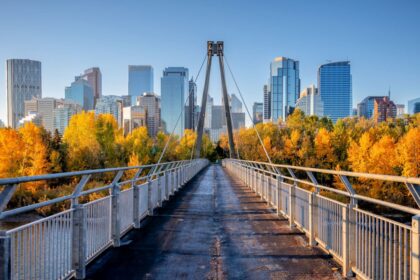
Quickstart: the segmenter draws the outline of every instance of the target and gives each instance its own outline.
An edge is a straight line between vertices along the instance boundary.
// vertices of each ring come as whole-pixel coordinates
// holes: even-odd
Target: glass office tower
[[[324,104],[324,115],[330,118],[335,123],[338,119],[348,117],[352,115],[352,80],[349,61],[342,61],[340,62],[334,62],[321,65],[318,70],[318,85],[319,93]]]
[[[131,104],[136,105],[137,96],[142,96],[146,92],[154,92],[153,81],[153,67],[149,65],[129,65],[129,74],[128,89],[128,93],[131,97]]]
[[[286,120],[287,116],[292,112],[298,97],[300,91],[299,62],[285,57],[278,57],[271,63],[270,72],[271,107],[271,120],[276,121],[280,118]]]
[[[187,96],[189,87],[188,76],[188,69],[183,67],[168,67],[163,72],[163,76],[161,79],[161,115],[163,128],[166,133],[170,133],[174,130],[175,135],[176,134],[182,137],[185,125],[185,115],[184,111],[185,99]],[[178,124],[175,124],[180,116]]]
[[[25,59],[10,59],[6,61],[6,74],[7,96],[7,120],[8,126],[15,128],[17,127],[19,120],[25,117],[24,110],[24,102],[33,98],[42,98],[41,63],[42,62]]]
[[[75,102],[73,103],[79,104],[82,108],[83,110],[88,111],[94,109],[94,96],[93,89],[89,83],[89,82],[83,79],[78,79],[72,83],[71,86],[65,88],[65,100]]]

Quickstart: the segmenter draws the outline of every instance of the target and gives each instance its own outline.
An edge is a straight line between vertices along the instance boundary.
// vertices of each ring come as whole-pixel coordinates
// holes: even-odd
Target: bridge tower
[[[197,137],[195,149],[195,158],[199,158],[201,149],[202,139],[203,134],[204,130],[204,122],[206,111],[206,106],[208,94],[210,74],[211,70],[212,58],[215,55],[217,55],[219,59],[219,64],[221,77],[222,87],[222,93],[225,112],[229,144],[230,156],[232,158],[237,158],[236,152],[233,139],[232,121],[231,117],[229,101],[227,90],[225,75],[224,60],[223,58],[224,54],[224,45],[223,41],[207,41],[207,63],[205,81],[203,92],[201,108],[197,130]]]

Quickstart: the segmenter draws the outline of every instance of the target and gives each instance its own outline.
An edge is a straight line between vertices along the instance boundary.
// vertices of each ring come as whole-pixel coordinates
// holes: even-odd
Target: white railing
[[[277,214],[282,215],[289,219],[290,226],[298,228],[308,236],[310,246],[317,245],[332,255],[343,266],[343,276],[349,276],[355,273],[359,277],[365,279],[420,279],[420,210],[418,209],[379,200],[359,195],[354,191],[347,177],[353,177],[402,183],[406,184],[417,203],[418,201],[416,190],[420,184],[420,178],[407,178],[403,177],[328,170],[272,164],[240,160],[226,159],[223,164],[231,174],[239,178],[247,185],[277,210]],[[385,207],[404,212],[412,216],[410,224],[405,224],[362,209],[358,207],[358,201],[364,201]],[[316,179],[316,174],[327,174],[337,176],[346,187],[346,191],[340,190],[319,184]],[[320,190],[326,190],[348,198],[349,203],[343,203],[324,196]],[[307,173],[307,179],[301,179],[296,176],[295,171]],[[280,170],[287,170],[287,175]]]
[[[154,210],[191,179],[208,164],[208,160],[199,159],[195,160],[172,162],[157,165],[153,165],[95,170],[6,179],[0,179],[0,186],[4,186],[0,196],[0,219],[69,200],[71,201],[70,209],[19,227],[5,231],[0,231],[0,279],[65,279],[73,277],[80,279],[84,279],[86,265],[111,246],[120,247],[120,240],[123,235],[133,228],[140,228],[142,219],[149,215],[153,215]],[[72,194],[47,201],[14,209],[8,209],[3,212],[19,184],[29,182],[65,178],[81,177],[80,181]],[[112,172],[116,174],[111,184],[87,190],[83,190],[92,175],[99,175]],[[102,192],[109,189],[111,195],[83,204],[79,203],[79,198],[93,193]],[[120,180],[126,171],[135,172],[134,176],[124,182]]]

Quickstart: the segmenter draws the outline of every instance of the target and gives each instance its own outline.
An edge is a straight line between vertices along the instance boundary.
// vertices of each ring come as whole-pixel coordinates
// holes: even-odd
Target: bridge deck
[[[248,188],[231,176],[220,165],[212,165],[203,171],[158,212],[143,229],[132,231],[125,239],[133,240],[131,244],[109,250],[100,258],[88,267],[88,279],[232,279],[335,279],[340,277],[337,266],[330,257],[318,249],[308,248],[306,237],[298,231],[289,229],[287,220],[277,217],[272,209],[268,208],[264,202]]]

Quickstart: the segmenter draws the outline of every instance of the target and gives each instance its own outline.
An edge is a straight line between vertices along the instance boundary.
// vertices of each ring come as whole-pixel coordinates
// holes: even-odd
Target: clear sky
[[[317,81],[317,69],[320,64],[333,60],[350,60],[352,64],[353,84],[353,102],[355,106],[364,96],[386,94],[390,86],[392,97],[397,103],[406,104],[409,99],[420,97],[420,0],[398,0],[393,1],[383,0],[257,0],[188,0],[108,1],[102,0],[43,1],[0,0],[0,60],[3,64],[0,76],[0,119],[5,120],[6,104],[5,61],[9,58],[27,58],[42,61],[43,97],[64,97],[64,87],[86,68],[100,66],[103,77],[103,94],[127,94],[129,64],[152,64],[155,71],[155,91],[160,95],[160,77],[164,68],[170,66],[188,66],[191,75],[195,75],[204,57],[207,40],[225,40],[225,52],[249,107],[256,101],[262,101],[262,88],[269,76],[269,63],[277,56],[286,56],[300,61],[302,88]],[[216,100],[220,100],[220,83],[219,72],[214,71],[210,92]],[[228,92],[236,92],[232,80],[228,78]],[[202,92],[204,72],[198,82],[199,96]],[[214,64],[214,70],[218,70],[218,65]]]

